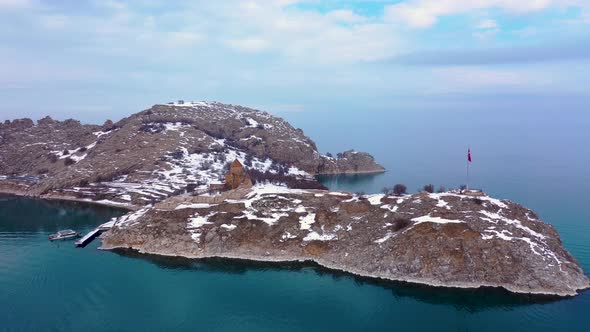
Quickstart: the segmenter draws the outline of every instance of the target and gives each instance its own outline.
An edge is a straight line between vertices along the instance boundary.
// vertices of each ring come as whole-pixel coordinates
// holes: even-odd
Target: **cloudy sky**
[[[468,109],[570,107],[585,107],[590,100],[590,0],[409,0],[405,1],[267,0],[170,1],[162,0],[93,0],[0,0],[0,119],[23,117],[39,118],[48,114],[56,118],[74,117],[87,122],[100,122],[107,117],[115,120],[154,104],[178,99],[193,100],[213,100],[256,107],[276,113],[297,112],[361,112],[369,110],[411,109]]]

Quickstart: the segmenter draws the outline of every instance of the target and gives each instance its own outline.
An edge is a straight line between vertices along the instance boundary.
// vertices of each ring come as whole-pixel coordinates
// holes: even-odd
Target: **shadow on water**
[[[187,270],[197,270],[205,272],[212,272],[234,274],[245,274],[249,272],[274,271],[312,272],[321,277],[329,277],[336,281],[353,281],[358,287],[369,286],[376,286],[390,291],[395,298],[409,298],[425,303],[439,305],[450,305],[459,310],[470,312],[478,312],[493,309],[501,309],[508,310],[522,306],[552,303],[568,299],[554,296],[515,294],[501,288],[485,287],[474,289],[444,288],[397,281],[393,281],[357,276],[346,272],[329,269],[312,262],[264,262],[241,259],[219,258],[191,259],[180,257],[173,257],[145,254],[129,249],[119,249],[112,251],[124,257],[144,259],[164,269]]]

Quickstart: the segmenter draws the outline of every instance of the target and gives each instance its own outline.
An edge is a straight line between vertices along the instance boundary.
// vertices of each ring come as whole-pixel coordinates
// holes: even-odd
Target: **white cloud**
[[[367,21],[366,17],[355,14],[352,10],[333,10],[335,11],[328,12],[326,16],[330,19],[336,21],[336,22],[349,23],[358,23],[362,22]]]
[[[228,41],[227,44],[234,49],[248,53],[255,53],[260,52],[266,50],[269,46],[269,42],[263,38],[251,37],[250,38],[236,39]]]
[[[481,41],[485,41],[489,40],[497,35],[501,30],[499,29],[487,29],[483,30],[480,30],[472,33],[473,36]]]
[[[327,63],[346,63],[385,58],[396,54],[400,45],[399,38],[395,26],[371,21],[368,17],[361,16],[349,10],[337,10],[326,13],[286,6],[284,2],[271,2],[251,0],[247,2],[235,1],[225,2],[214,9],[215,29],[208,32],[225,38],[224,43],[239,52],[253,53],[265,51],[300,62]],[[202,11],[202,7],[194,12]]]
[[[412,0],[398,4],[390,5],[385,7],[385,16],[388,21],[403,22],[411,27],[418,28],[425,28],[434,25],[441,16],[457,14],[461,14],[477,10],[497,8],[514,13],[524,13],[542,10],[549,7],[555,1],[549,0],[528,0],[524,1],[506,0]]]
[[[292,5],[305,1],[292,0],[250,1],[230,0],[219,2],[178,2],[171,6],[166,2],[150,1],[126,2],[114,0],[93,0],[93,12],[69,12],[55,3],[47,2],[47,10],[29,13],[27,17],[34,26],[52,30],[55,35],[46,37],[70,39],[66,47],[91,54],[141,57],[150,53],[150,61],[164,60],[169,62],[173,58],[191,57],[196,47],[203,47],[199,51],[216,52],[231,56],[230,48],[233,52],[255,53],[265,52],[294,61],[306,63],[350,63],[382,59],[398,54],[401,43],[396,25],[384,24],[380,18],[363,16],[347,9],[338,9],[325,13],[309,9],[302,9]]]
[[[423,28],[431,26],[437,21],[437,17],[440,11],[427,8],[414,7],[406,3],[397,4],[385,7],[385,16],[386,20],[394,22],[400,21],[405,23],[411,27],[418,28]]]
[[[485,41],[496,36],[501,30],[498,25],[497,21],[490,19],[484,19],[477,24],[475,28],[477,29],[473,34],[474,37],[482,41]]]
[[[195,45],[199,43],[205,39],[201,34],[193,32],[183,31],[173,31],[175,32],[170,32],[166,34],[165,41],[165,45],[169,47],[186,47]]]
[[[76,10],[45,0],[43,9],[18,12],[20,25],[7,20],[5,26],[14,29],[22,42],[2,46],[17,50],[8,58],[17,59],[24,54],[32,54],[23,44],[40,47],[44,57],[32,58],[15,65],[2,61],[4,69],[0,68],[0,87],[70,86],[75,87],[94,84],[87,94],[99,93],[96,88],[103,88],[123,99],[145,100],[147,94],[155,98],[194,94],[195,99],[216,99],[255,104],[277,103],[274,108],[284,112],[295,112],[301,109],[300,103],[311,111],[310,100],[376,100],[375,95],[390,97],[395,94],[413,94],[428,91],[478,92],[517,91],[545,85],[554,75],[541,75],[545,67],[536,67],[534,71],[505,70],[504,66],[439,68],[410,66],[379,62],[367,65],[358,62],[380,60],[422,48],[437,50],[438,31],[428,35],[403,29],[402,19],[410,20],[413,26],[431,26],[442,16],[463,13],[469,13],[467,29],[456,34],[456,41],[450,40],[448,48],[456,47],[470,39],[470,31],[479,39],[489,38],[499,31],[498,22],[478,19],[503,16],[492,16],[485,9],[490,8],[522,13],[546,5],[537,1],[513,4],[503,1],[411,0],[396,6],[389,6],[385,17],[363,15],[361,11],[339,9],[336,1],[329,2],[333,11],[325,12],[292,5],[299,1],[232,0],[199,2],[142,0],[129,2],[97,0],[90,10]],[[585,77],[575,84],[562,77],[560,85],[552,84],[547,92],[559,87],[563,91],[587,86]],[[422,39],[413,41],[414,32]],[[580,72],[567,72],[572,75],[581,76]]]
[[[498,27],[498,25],[496,21],[491,19],[486,19],[479,22],[476,27],[478,29],[493,29]]]
[[[0,0],[0,10],[24,9],[30,8],[34,5],[32,1],[30,0]]]
[[[127,8],[126,4],[120,1],[116,0],[95,0],[94,3],[97,7],[100,7],[113,10],[120,11],[124,10]]]

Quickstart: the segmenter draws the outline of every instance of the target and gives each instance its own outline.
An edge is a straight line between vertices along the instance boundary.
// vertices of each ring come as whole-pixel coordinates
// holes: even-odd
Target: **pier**
[[[110,221],[106,223],[99,226],[86,234],[86,235],[75,242],[76,247],[84,247],[88,244],[104,231],[108,230],[114,226],[115,221]]]

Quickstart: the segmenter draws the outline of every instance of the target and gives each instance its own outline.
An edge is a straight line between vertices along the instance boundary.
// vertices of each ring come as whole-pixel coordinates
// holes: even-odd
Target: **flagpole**
[[[470,155],[470,147],[468,147],[468,151],[467,168],[466,166],[467,170],[467,180],[466,189],[469,190],[469,169],[470,159],[469,161]]]
[[[469,181],[470,183],[469,178],[469,161],[467,161],[467,182],[466,189],[469,190]]]

